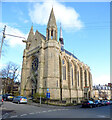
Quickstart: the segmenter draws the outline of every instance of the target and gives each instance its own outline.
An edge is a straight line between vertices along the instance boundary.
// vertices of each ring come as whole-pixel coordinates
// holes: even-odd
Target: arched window
[[[85,79],[85,87],[87,87],[87,73],[86,69],[84,73]]]
[[[73,85],[73,66],[72,68],[72,87]]]
[[[66,64],[64,59],[62,60],[63,68],[63,80],[66,80]]]
[[[82,67],[80,67],[80,77],[81,83],[81,87],[82,89],[83,80],[82,69]]]
[[[53,29],[51,32],[51,41],[53,38]]]
[[[75,82],[75,86],[77,89],[77,66],[75,65],[74,74]]]
[[[89,71],[89,87],[91,84],[91,73]]]
[[[78,85],[79,87],[79,70],[77,73],[77,77]]]
[[[74,83],[74,81],[73,83],[74,79],[74,69],[73,64],[72,62],[70,68],[71,66],[71,77],[72,87]]]

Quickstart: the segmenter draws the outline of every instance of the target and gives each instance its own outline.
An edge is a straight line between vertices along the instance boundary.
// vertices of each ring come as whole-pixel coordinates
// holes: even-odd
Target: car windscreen
[[[22,97],[22,98],[27,99],[26,97]]]
[[[93,101],[89,101],[89,103],[93,103]]]

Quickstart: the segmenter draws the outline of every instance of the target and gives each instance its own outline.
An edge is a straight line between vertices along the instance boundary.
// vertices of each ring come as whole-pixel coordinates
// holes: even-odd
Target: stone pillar
[[[48,37],[49,32],[48,34],[49,31],[47,27],[46,32],[46,40],[50,39],[48,38],[49,36]]]
[[[51,40],[51,28],[49,28],[49,40]]]
[[[55,29],[53,27],[53,40],[55,40]]]
[[[68,86],[69,92],[70,104],[71,102],[71,62],[72,61],[68,60]]]

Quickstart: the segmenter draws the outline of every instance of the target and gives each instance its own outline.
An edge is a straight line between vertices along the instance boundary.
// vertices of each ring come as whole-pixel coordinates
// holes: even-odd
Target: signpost
[[[48,89],[47,87],[46,99],[47,97],[47,105],[48,103],[48,99],[50,99],[49,87]]]

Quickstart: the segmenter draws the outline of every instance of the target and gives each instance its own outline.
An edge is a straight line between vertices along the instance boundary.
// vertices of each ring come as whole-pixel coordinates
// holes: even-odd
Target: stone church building
[[[22,41],[26,43],[26,48],[24,49],[23,60],[22,68],[21,83],[21,95],[29,96],[32,95],[37,92],[42,93],[42,92],[46,94],[48,91],[50,94],[50,99],[53,100],[59,100],[73,103],[75,102],[79,102],[85,98],[92,98],[92,76],[90,71],[90,67],[85,64],[82,62],[75,56],[64,48],[64,40],[62,34],[62,29],[60,26],[60,36],[58,41],[57,37],[58,39],[57,32],[57,28],[55,16],[52,8],[48,22],[46,30],[46,37],[40,33],[37,29],[35,33],[33,31],[33,26],[32,26],[27,39],[26,41]]]

